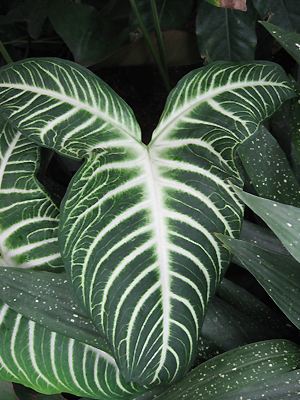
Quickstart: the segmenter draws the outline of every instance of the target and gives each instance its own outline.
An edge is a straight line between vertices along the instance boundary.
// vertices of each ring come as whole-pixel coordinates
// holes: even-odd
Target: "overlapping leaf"
[[[252,2],[248,2],[248,8],[247,12],[243,12],[224,8],[217,8],[210,4],[204,0],[198,0],[198,9],[196,23],[196,31],[199,50],[202,57],[208,62],[219,60],[237,61],[241,60],[246,61],[254,60],[255,56],[255,49],[257,40],[255,28],[256,24],[256,13],[252,6]]]
[[[296,33],[292,30],[291,32],[287,32],[279,27],[270,23],[266,22],[262,22],[262,24],[268,31],[282,46],[300,65],[300,34]]]
[[[239,233],[242,208],[228,181],[229,178],[238,185],[242,183],[235,165],[234,152],[236,146],[255,132],[259,123],[274,112],[283,101],[295,95],[283,71],[271,65],[256,64],[242,65],[218,63],[193,72],[183,79],[170,95],[160,122],[148,147],[140,143],[140,131],[132,112],[119,97],[94,75],[71,63],[44,59],[17,63],[3,69],[0,74],[0,101],[1,111],[14,127],[33,141],[75,158],[86,158],[85,163],[73,179],[62,207],[60,234],[64,260],[78,298],[90,314],[95,325],[107,339],[125,378],[149,385],[173,380],[183,375],[189,369],[196,353],[197,341],[208,301],[213,294],[229,261],[229,254],[215,239],[213,232],[226,233],[233,237]]]
[[[237,192],[242,201],[259,216],[260,216],[276,235],[288,251],[300,263],[300,250],[299,246],[300,238],[300,209],[296,207],[256,196],[250,194],[237,189]]]
[[[82,311],[73,297],[73,292],[67,279],[65,273],[58,274],[51,272],[44,272],[23,270],[12,268],[9,269],[0,267],[0,299],[15,311],[36,322],[49,330],[77,340],[110,353],[111,351],[90,320]]]
[[[0,379],[23,384],[41,393],[52,394],[66,392],[95,399],[103,400],[131,398],[139,390],[132,384],[126,384],[121,376],[113,358],[105,352],[48,330],[9,309],[6,305],[1,302],[0,311],[0,334],[1,338],[0,361]]]
[[[61,267],[63,263],[60,254],[58,246],[58,209],[38,181],[36,177],[40,160],[40,150],[38,146],[31,143],[19,133],[12,129],[8,122],[3,120],[0,125],[0,251],[3,260],[1,265],[25,268],[54,268]]]
[[[222,240],[226,246],[230,248],[241,266],[245,267],[257,280],[264,288],[277,305],[294,324],[300,330],[300,263],[296,261],[293,257],[270,252],[260,247],[241,240],[234,239],[223,236]]]
[[[245,398],[252,399],[251,386],[261,383],[265,390],[261,390],[261,394],[267,393],[268,389],[267,383],[269,379],[283,382],[288,379],[287,373],[296,369],[299,365],[299,347],[291,342],[277,340],[273,341],[260,342],[245,346],[225,353],[212,359],[207,361],[191,371],[183,380],[172,386],[164,392],[157,398],[160,400],[182,400],[188,398],[192,400],[240,400],[244,399],[243,395],[244,389],[249,396]],[[295,379],[296,388],[299,389],[299,381]],[[288,387],[285,387],[283,394],[288,393]],[[250,386],[250,391],[246,391]]]

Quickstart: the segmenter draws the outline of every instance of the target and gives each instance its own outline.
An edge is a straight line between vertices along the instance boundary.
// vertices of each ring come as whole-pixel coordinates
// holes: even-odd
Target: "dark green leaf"
[[[237,193],[242,201],[258,215],[271,229],[278,237],[282,243],[293,257],[300,262],[300,248],[299,244],[300,240],[300,208],[270,200],[249,194],[237,188],[236,189]]]
[[[92,346],[97,347],[101,346],[101,349],[109,351],[104,341],[90,320],[81,310],[76,302],[73,298],[73,294],[68,282],[65,274],[59,274],[10,268],[0,268],[0,278],[1,282],[0,291],[0,298],[14,310],[48,329]]]
[[[202,56],[208,62],[219,60],[231,60],[235,61],[244,60],[253,60],[256,46],[256,34],[255,30],[256,18],[256,14],[249,2],[248,11],[244,12],[234,10],[219,8],[213,6],[204,0],[200,0],[198,10],[196,24],[196,32],[198,39],[199,50]]]
[[[245,387],[245,383],[252,384],[271,377],[279,377],[286,372],[296,369],[299,364],[300,358],[299,347],[291,342],[277,340],[256,343],[233,350],[218,356],[202,364],[194,369],[181,381],[173,385],[159,396],[157,399],[166,400],[181,400],[185,399],[194,400],[221,400],[224,396],[228,394],[227,399],[232,399],[231,393],[238,393]]]
[[[253,243],[254,245],[258,245],[266,250],[287,255],[289,254],[280,241],[270,230],[259,225],[253,223],[244,219],[241,232],[240,237],[243,240]]]
[[[238,260],[240,265],[247,269],[257,280],[264,288],[277,305],[292,322],[300,329],[300,264],[294,258],[280,254],[275,254],[267,251],[257,246],[253,245],[248,242],[230,238],[222,235],[218,235],[226,247],[230,249]]]
[[[259,14],[262,19],[268,19],[268,21],[288,31],[292,31],[299,30],[300,24],[300,9],[298,0],[252,0],[253,3]]]
[[[49,9],[49,14],[51,22],[55,30],[62,38],[74,56],[74,60],[83,65],[91,65],[101,61],[113,53],[127,38],[127,34],[124,30],[122,24],[112,21],[110,18],[104,17],[94,8],[86,4],[74,3],[69,0],[53,0]]]
[[[300,102],[298,101],[293,104],[291,111],[290,119],[291,139],[291,155],[293,167],[296,175],[299,181],[300,181]]]
[[[215,400],[239,400],[243,399],[260,400],[283,400],[287,399],[292,400],[299,400],[300,380],[300,371],[296,370],[282,374],[278,376],[268,378],[264,381],[249,385],[247,385],[243,388],[228,394],[222,395],[216,398]]]
[[[300,65],[300,35],[299,33],[291,32],[287,32],[277,26],[270,23],[265,22],[261,22],[262,24],[268,31],[281,45]]]
[[[156,3],[159,15],[160,25],[163,30],[178,29],[182,29],[184,25],[187,21],[193,9],[194,4],[194,0],[189,0],[185,1],[184,7],[182,7],[182,0],[156,0]],[[145,26],[149,31],[153,31],[154,28],[153,17],[151,10],[151,6],[149,0],[135,0],[142,19]],[[138,25],[136,18],[132,15],[131,28],[136,29]]]
[[[238,153],[248,176],[258,195],[270,199],[300,207],[300,187],[292,171],[288,161],[284,153],[273,136],[269,133],[267,129],[261,126],[256,133],[238,147]]]
[[[246,344],[268,339],[285,337],[290,339],[292,331],[286,325],[286,321],[281,316],[243,288],[226,279],[224,279],[219,288],[217,294],[212,300],[210,304],[204,322],[200,342],[198,348],[199,357],[208,359],[213,354],[218,354]]]

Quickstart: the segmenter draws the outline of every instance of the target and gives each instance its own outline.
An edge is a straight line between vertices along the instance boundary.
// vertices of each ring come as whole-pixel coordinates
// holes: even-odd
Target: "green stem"
[[[6,49],[1,40],[0,43],[0,52],[3,58],[7,64],[12,63],[13,61]]]
[[[142,32],[147,45],[150,52],[157,66],[165,86],[168,92],[170,90],[170,86],[169,82],[168,77],[164,68],[161,60],[154,46],[148,31],[147,30],[145,26],[137,6],[135,0],[129,0],[133,11],[137,19],[140,28]]]
[[[158,12],[156,4],[156,0],[151,0],[151,6],[154,24],[154,28],[155,30],[158,47],[160,58],[168,80],[169,86],[170,86],[168,73],[168,69],[167,65],[165,48],[164,41],[160,25],[160,21],[159,19]]]

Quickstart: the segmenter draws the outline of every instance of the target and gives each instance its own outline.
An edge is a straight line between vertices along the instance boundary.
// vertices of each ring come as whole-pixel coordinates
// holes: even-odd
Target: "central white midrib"
[[[160,283],[162,299],[163,325],[162,348],[160,362],[156,373],[156,377],[163,366],[166,358],[168,348],[170,324],[170,314],[171,310],[170,303],[171,299],[170,292],[170,279],[169,268],[168,245],[165,217],[163,210],[163,204],[162,193],[160,189],[158,177],[158,172],[151,157],[149,149],[145,148],[146,157],[144,166],[146,174],[147,184],[149,191],[151,212],[153,220],[156,249],[158,256]]]

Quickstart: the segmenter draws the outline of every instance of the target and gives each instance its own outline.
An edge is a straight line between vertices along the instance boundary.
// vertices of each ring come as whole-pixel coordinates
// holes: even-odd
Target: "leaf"
[[[299,398],[300,380],[300,371],[296,370],[282,374],[278,376],[273,377],[269,377],[267,380],[250,385],[246,385],[241,389],[237,391],[229,393],[224,396],[216,398],[216,400],[239,400],[251,396],[251,400],[281,400],[283,399],[296,400]]]
[[[0,250],[3,260],[1,265],[24,268],[57,268],[63,265],[58,245],[58,218],[59,210],[36,178],[40,162],[40,150],[38,146],[31,143],[12,128],[4,119],[0,124],[0,244]]]
[[[291,139],[292,137],[291,146],[291,156],[292,160],[293,168],[298,179],[299,181],[300,179],[300,104],[299,100],[293,104],[290,119]]]
[[[295,60],[299,65],[300,63],[300,35],[299,33],[291,32],[287,32],[277,26],[267,22],[261,22],[261,23],[268,31],[281,45]]]
[[[300,187],[292,171],[285,154],[276,141],[266,128],[260,127],[254,135],[240,145],[238,149],[238,153],[244,168],[256,191],[259,196],[295,206],[300,206]]]
[[[243,11],[247,11],[247,7],[246,0],[205,0],[209,3],[215,6],[220,7],[233,9]]]
[[[236,198],[228,180],[232,179],[238,185],[243,185],[233,159],[234,147],[255,132],[259,123],[277,109],[283,101],[294,96],[294,92],[283,71],[272,64],[250,64],[246,65],[219,63],[194,71],[185,77],[171,93],[160,121],[149,147],[141,143],[139,127],[129,107],[99,79],[86,70],[66,61],[45,59],[24,61],[2,69],[0,73],[0,110],[18,130],[32,141],[74,158],[85,158],[85,163],[73,178],[61,207],[60,238],[64,262],[77,297],[113,350],[113,354],[125,378],[143,385],[152,385],[179,379],[191,367],[197,351],[197,341],[208,303],[220,281],[229,262],[229,254],[214,237],[213,232],[226,233],[235,237],[239,233],[243,208]],[[29,103],[35,98],[39,105],[38,115],[33,112]]]
[[[292,338],[296,332],[286,326],[287,321],[278,314],[246,290],[227,279],[223,279],[216,296],[211,301],[209,305],[202,329],[200,341],[198,347],[199,357],[207,359],[214,355],[233,349],[237,347],[262,340],[280,338]]]
[[[254,244],[254,245],[258,245],[268,251],[273,252],[279,253],[287,255],[289,254],[280,241],[270,230],[260,225],[255,224],[247,220],[244,219],[240,236],[242,240],[250,242]]]
[[[51,0],[49,8],[49,18],[55,30],[64,41],[72,53],[75,61],[83,65],[89,66],[100,62],[110,55],[129,37],[127,32],[120,22],[113,21],[111,17],[108,18],[103,16],[93,7],[87,4],[81,3],[75,3],[69,0]]]
[[[256,14],[250,2],[247,12],[243,12],[221,8],[217,8],[208,3],[204,0],[199,0],[199,3],[196,22],[196,33],[198,40],[198,45],[201,56],[208,62],[219,60],[243,61],[254,60],[255,56],[255,50],[257,41],[255,28],[256,22]]]
[[[100,337],[99,333],[93,325],[91,321],[82,311],[75,301],[70,285],[64,273],[58,274],[50,272],[26,271],[10,268],[0,268],[0,278],[1,282],[0,291],[0,299],[15,311],[48,329],[68,337],[101,349],[109,353],[111,352],[104,339]]]
[[[252,0],[254,6],[260,15],[261,19],[266,19],[270,22],[288,31],[299,31],[300,13],[298,0],[277,0],[279,1],[267,0],[262,1],[260,0]]]
[[[239,400],[244,397],[235,397],[236,394],[242,393],[246,385],[250,387],[258,382],[267,382],[267,379],[277,378],[277,381],[288,372],[296,369],[299,364],[299,347],[291,342],[278,340],[251,344],[225,353],[207,361],[194,369],[185,377],[179,382],[173,385],[159,396],[156,398],[159,400],[182,400],[187,398],[191,400]],[[252,398],[250,390],[249,396],[244,399]]]
[[[0,381],[0,387],[1,395],[3,400],[18,400],[18,399],[15,393],[12,383]]]
[[[230,249],[238,260],[240,265],[247,269],[258,281],[264,288],[277,305],[299,330],[300,328],[300,264],[291,257],[280,254],[275,254],[247,242],[222,236],[220,238],[226,247]]]
[[[159,18],[161,29],[165,31],[172,30],[180,30],[184,28],[187,22],[193,11],[194,4],[194,0],[187,0],[184,7],[182,7],[182,0],[156,0],[157,9],[158,9]],[[150,2],[147,0],[135,0],[136,4],[140,14],[143,22],[145,26],[148,31],[153,31],[154,27],[153,14],[152,14]],[[132,19],[130,29],[137,29],[139,25],[134,15],[132,15],[131,18]]]
[[[50,331],[14,312],[2,303],[0,307],[0,334],[1,338],[0,357],[0,379],[20,383],[44,394],[57,394],[61,392],[65,392],[80,396],[85,396],[95,399],[104,400],[132,398],[133,394],[140,390],[133,384],[127,384],[120,375],[113,358],[107,353],[69,338]]]
[[[236,188],[237,193],[242,201],[258,215],[270,228],[276,235],[289,252],[298,261],[300,261],[300,249],[299,245],[300,231],[300,208],[280,203],[255,196],[237,189]]]

